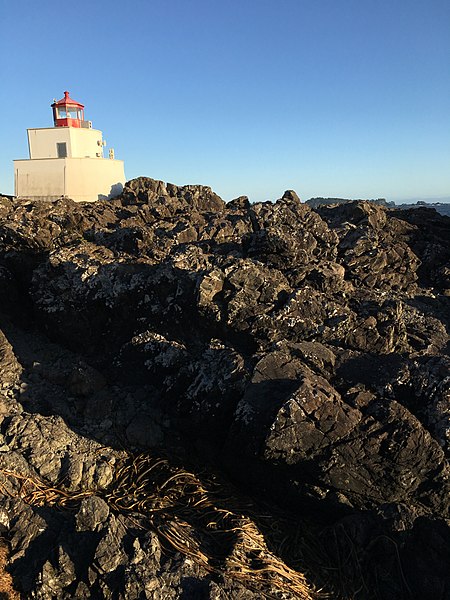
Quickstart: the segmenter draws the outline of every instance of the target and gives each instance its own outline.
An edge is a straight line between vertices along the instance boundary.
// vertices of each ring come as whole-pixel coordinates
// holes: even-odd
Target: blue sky
[[[209,185],[226,200],[245,194],[253,201],[279,198],[285,189],[295,189],[301,198],[332,196],[355,198],[384,197],[390,200],[450,197],[450,0],[155,0],[52,2],[45,0],[0,0],[0,107],[1,111],[0,192],[13,193],[13,158],[27,158],[26,128],[52,126],[50,103],[67,89],[73,98],[86,105],[86,115],[124,162],[127,179],[144,175],[178,184],[199,183]]]

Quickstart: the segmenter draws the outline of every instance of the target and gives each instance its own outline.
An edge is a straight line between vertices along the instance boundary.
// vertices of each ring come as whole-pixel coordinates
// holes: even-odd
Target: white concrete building
[[[14,160],[15,186],[15,195],[22,198],[39,199],[53,199],[63,197],[68,197],[76,201],[93,201],[105,198],[111,198],[120,194],[125,182],[124,166],[123,161],[114,159],[114,150],[109,150],[109,157],[104,159],[103,152],[105,144],[102,137],[102,132],[92,128],[92,122],[84,120],[84,106],[69,97],[69,92],[65,92],[64,98],[52,104],[54,127],[46,128],[28,129],[29,159]]]

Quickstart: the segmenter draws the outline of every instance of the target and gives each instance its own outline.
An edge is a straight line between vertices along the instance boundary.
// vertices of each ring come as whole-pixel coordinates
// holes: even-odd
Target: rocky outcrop
[[[217,597],[250,598],[279,593],[307,598],[315,586],[347,598],[358,591],[365,598],[450,598],[449,459],[450,451],[449,262],[450,220],[429,209],[397,211],[367,201],[311,208],[289,190],[278,201],[252,204],[244,196],[225,204],[208,186],[177,186],[141,177],[126,184],[122,196],[110,202],[82,204],[66,200],[47,202],[0,200],[0,378],[1,423],[0,470],[5,491],[0,517],[11,545],[11,571],[16,587],[29,598],[109,597],[113,589],[123,598]],[[136,451],[183,457],[192,473],[219,468],[238,486],[224,505],[213,484],[210,496],[232,515],[247,514],[245,525],[220,521],[216,527],[227,527],[219,547],[207,541],[204,518],[189,495],[197,487],[183,487],[183,499],[164,509],[164,523],[152,520],[144,496],[126,511],[113,502],[123,463]],[[225,533],[240,528],[258,540],[260,560],[284,561],[285,579],[258,580],[246,543]],[[271,523],[287,522],[285,532],[303,531],[284,547],[255,505],[242,514],[242,492],[272,505]],[[180,531],[189,532],[192,555],[180,541]],[[311,531],[320,558],[305,547]],[[294,577],[306,571],[305,587]],[[55,505],[67,505],[69,513],[57,512]],[[137,485],[148,476],[136,471]],[[45,549],[51,536],[55,536],[51,551]]]

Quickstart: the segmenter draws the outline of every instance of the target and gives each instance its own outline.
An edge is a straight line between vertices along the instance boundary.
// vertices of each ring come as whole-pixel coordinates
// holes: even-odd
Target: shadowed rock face
[[[371,598],[375,581],[379,598],[450,598],[450,539],[449,528],[450,384],[449,329],[450,315],[450,219],[427,209],[398,211],[365,202],[309,208],[290,190],[278,201],[250,204],[244,196],[225,204],[208,186],[177,186],[142,177],[127,183],[121,197],[110,202],[86,203],[0,200],[0,396],[4,452],[0,446],[0,467],[47,479],[53,485],[63,480],[67,490],[108,489],[123,449],[176,448],[193,459],[223,469],[244,491],[311,518],[329,538],[329,562],[355,551],[367,577],[364,598]],[[239,584],[219,584],[185,564],[164,568],[156,536],[129,538],[121,516],[112,514],[104,500],[94,495],[70,522],[47,507],[40,510],[5,496],[2,510],[9,515],[13,574],[20,590],[40,598],[90,597],[89,588],[102,598],[116,588],[123,597],[138,597],[140,587],[165,590],[161,597],[261,597]],[[46,535],[57,529],[58,552],[38,557]],[[83,558],[75,550],[80,535],[88,550]],[[25,571],[22,554],[30,555],[34,567]],[[362,583],[355,577],[353,592]],[[14,510],[24,518],[11,518]]]

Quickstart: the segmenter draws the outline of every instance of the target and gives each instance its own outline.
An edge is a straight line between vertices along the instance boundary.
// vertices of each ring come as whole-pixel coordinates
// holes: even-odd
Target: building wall
[[[92,201],[117,196],[122,192],[125,181],[124,164],[122,160],[73,158],[71,159],[66,159],[66,195],[77,201]]]
[[[64,167],[63,163],[64,159],[42,159],[40,160],[18,160],[14,161],[15,188],[15,195],[21,197],[59,197],[64,195]]]
[[[102,131],[94,129],[76,128],[69,128],[71,141],[71,146],[72,152],[70,156],[74,158],[83,158],[85,157],[96,158],[98,153],[103,158],[103,144]]]
[[[67,157],[82,158],[87,157],[96,158],[98,153],[103,156],[102,133],[100,130],[84,128],[62,127],[54,127],[50,128],[28,129],[28,136],[30,159],[35,159],[58,158],[57,149],[57,143],[66,143],[67,151]]]
[[[20,160],[14,161],[15,183],[15,196],[33,199],[44,198],[58,198],[62,196],[66,196],[76,201],[93,201],[118,195],[122,190],[125,182],[124,165],[123,161],[97,158],[52,158],[48,159]]]

